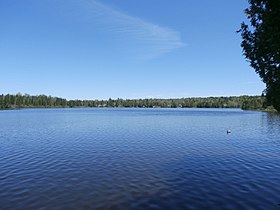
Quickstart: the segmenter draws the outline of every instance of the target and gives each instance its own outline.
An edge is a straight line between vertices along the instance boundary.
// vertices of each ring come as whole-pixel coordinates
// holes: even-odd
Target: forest
[[[188,98],[166,99],[113,99],[109,98],[108,100],[67,100],[63,98],[55,97],[44,95],[38,95],[34,96],[27,94],[23,94],[20,93],[16,94],[5,94],[0,95],[0,109],[8,109],[31,108],[67,108],[90,107],[113,107],[156,108],[240,108],[246,110],[261,110],[267,108],[266,100],[264,96],[245,96],[213,97],[196,97]]]

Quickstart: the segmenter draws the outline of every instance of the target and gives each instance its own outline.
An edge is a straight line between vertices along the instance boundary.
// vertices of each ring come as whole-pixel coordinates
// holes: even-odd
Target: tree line
[[[11,95],[13,94],[0,95],[0,109],[34,108],[63,108],[86,107],[124,107],[147,108],[240,108],[248,110],[249,109],[265,109],[267,106],[265,97],[261,96],[246,96],[214,97],[197,97],[189,98],[167,99],[113,99],[109,98],[108,100],[67,100],[63,98],[49,96],[43,95],[32,96],[28,94],[23,94],[17,93],[19,94]]]

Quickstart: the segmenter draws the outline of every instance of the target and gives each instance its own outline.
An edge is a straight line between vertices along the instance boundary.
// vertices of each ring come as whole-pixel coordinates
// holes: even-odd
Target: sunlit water
[[[280,116],[276,114],[228,109],[138,109],[31,109],[0,111],[0,209],[162,209],[280,209]],[[228,129],[232,130],[231,134],[226,134]]]

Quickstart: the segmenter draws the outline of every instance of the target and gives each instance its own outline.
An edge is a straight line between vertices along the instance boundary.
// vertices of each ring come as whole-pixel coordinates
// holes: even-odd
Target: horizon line
[[[215,95],[203,96],[196,96],[178,97],[168,97],[164,98],[154,97],[146,97],[140,98],[142,97],[136,98],[124,98],[120,97],[116,98],[108,97],[110,98],[104,98],[86,99],[78,99],[80,98],[71,99],[66,97],[56,96],[48,94],[31,94],[18,92],[18,93],[15,94],[11,93],[1,93],[0,95],[14,95],[14,96],[18,95],[27,96],[25,95],[32,96],[44,96],[56,98],[66,99],[67,101],[74,100],[88,101],[93,100],[101,101],[102,100],[125,100],[147,100],[145,99],[152,100],[167,100],[180,99],[199,98],[219,98],[226,97],[224,98],[235,97],[239,97],[246,96],[253,97],[262,96],[262,94],[258,95],[250,95],[246,94],[236,95],[219,95],[213,96]]]

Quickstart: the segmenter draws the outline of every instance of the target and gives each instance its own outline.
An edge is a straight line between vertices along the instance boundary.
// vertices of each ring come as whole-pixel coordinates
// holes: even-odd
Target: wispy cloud
[[[97,21],[107,32],[114,33],[118,38],[128,42],[130,41],[135,43],[139,46],[141,46],[141,52],[145,50],[148,52],[149,56],[157,56],[185,46],[182,40],[179,32],[170,28],[161,26],[144,20],[139,17],[132,16],[118,9],[109,6],[102,3],[98,1],[92,0],[84,0],[83,2],[87,4],[87,8],[94,14],[95,21]]]

